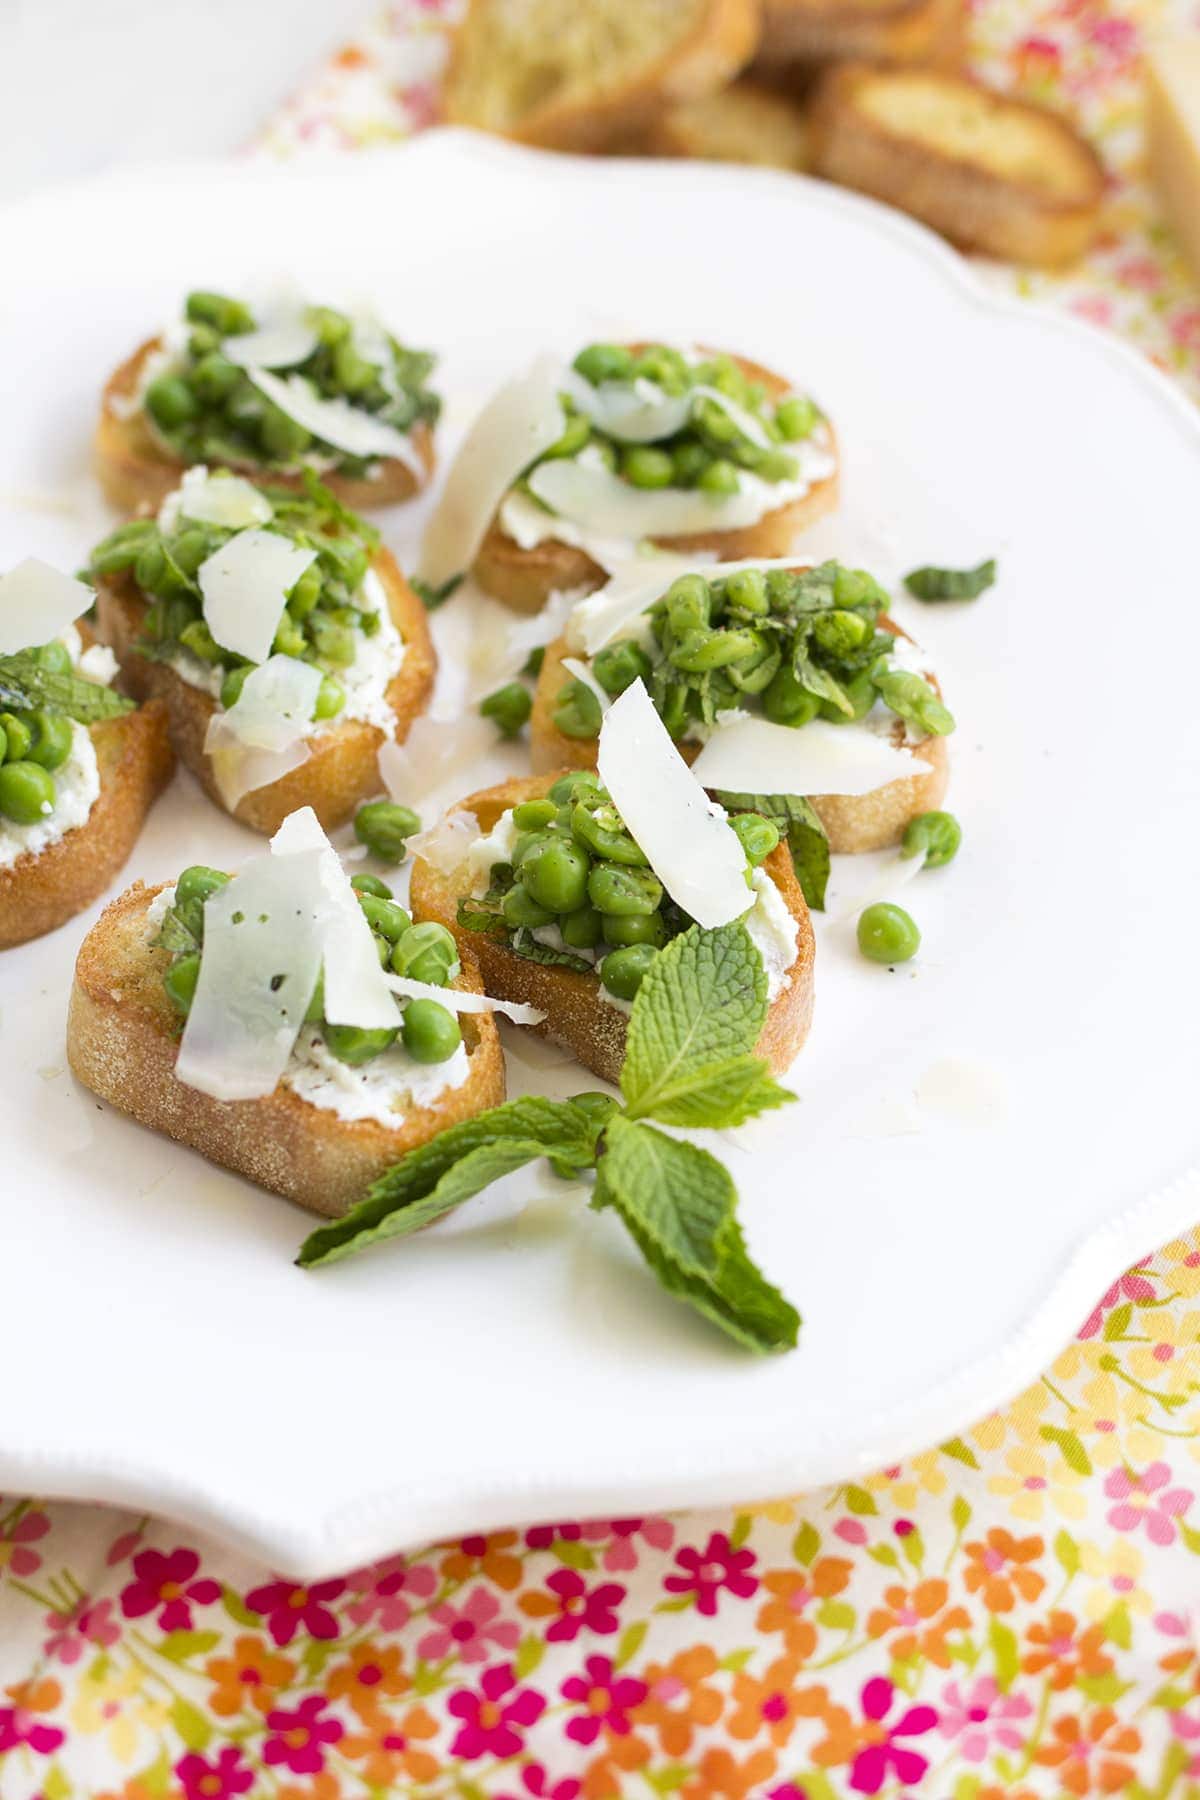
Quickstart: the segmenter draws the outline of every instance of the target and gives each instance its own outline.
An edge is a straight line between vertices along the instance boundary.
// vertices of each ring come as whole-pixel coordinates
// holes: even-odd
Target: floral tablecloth
[[[862,1483],[722,1513],[559,1523],[442,1543],[304,1589],[162,1522],[25,1498],[0,1499],[0,1793],[4,1800],[259,1800],[337,1800],[387,1794],[499,1800],[601,1800],[629,1794],[699,1800],[828,1800],[859,1794],[966,1800],[1125,1794],[1147,1800],[1200,1795],[1200,1229],[1144,1260],[1104,1294],[1058,1362],[1017,1401],[948,1442]],[[987,273],[1123,332],[1200,397],[1200,298],[1156,218],[1138,169],[1137,55],[1161,9],[1113,0],[980,0],[973,21],[973,59],[981,72],[1074,111],[1113,171],[1109,230],[1088,262],[1066,279]],[[262,154],[364,144],[402,135],[434,119],[448,5],[439,0],[405,0],[382,15],[288,106],[255,148]],[[1194,5],[1173,18],[1200,27]]]

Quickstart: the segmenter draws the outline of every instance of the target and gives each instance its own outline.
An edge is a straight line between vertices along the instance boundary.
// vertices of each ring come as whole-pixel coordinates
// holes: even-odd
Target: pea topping
[[[592,949],[598,946],[604,937],[606,922],[598,911],[590,906],[584,906],[561,918],[558,924],[564,943],[573,950]]]
[[[642,489],[662,489],[671,485],[674,474],[673,458],[667,453],[649,446],[635,445],[626,449],[621,456],[620,472],[624,479],[632,485]]]
[[[359,904],[373,931],[391,943],[398,941],[411,926],[411,917],[404,907],[390,898],[384,898],[359,891]]]
[[[3,727],[4,726],[0,726],[0,765],[4,762],[7,751],[7,735]]]
[[[339,1060],[351,1066],[361,1066],[381,1054],[393,1044],[399,1034],[399,1030],[386,1028],[370,1029],[325,1023],[322,1028],[322,1036],[329,1051]]]
[[[494,721],[505,737],[515,737],[530,718],[532,702],[528,689],[517,680],[504,685],[490,694],[479,703],[479,710],[481,715]]]
[[[903,836],[901,853],[904,858],[911,858],[924,851],[926,868],[942,867],[955,857],[962,841],[962,829],[955,816],[945,811],[929,811],[915,817],[909,824]]]
[[[144,404],[158,425],[167,430],[184,424],[195,418],[199,410],[199,402],[187,383],[180,376],[165,374],[159,376],[147,386],[144,397]]]
[[[359,873],[351,877],[351,886],[358,894],[372,896],[386,900],[392,900],[392,890],[383,880],[369,873]]]
[[[612,946],[639,944],[648,944],[660,949],[667,942],[667,930],[665,921],[660,911],[649,914],[603,915],[603,935]]]
[[[631,640],[624,640],[605,647],[595,657],[592,667],[597,681],[611,696],[618,696],[637,679],[647,679],[651,672],[651,662],[645,651]]]
[[[26,720],[10,712],[0,713],[0,727],[5,733],[5,757],[11,761],[19,761],[25,759],[32,742],[32,732]]]
[[[725,579],[725,592],[728,605],[744,612],[757,615],[769,612],[769,598],[765,576],[762,571],[751,569],[736,571]]]
[[[168,998],[177,1011],[186,1017],[190,1011],[200,973],[201,959],[199,953],[188,953],[175,959],[163,977],[163,985]]]
[[[553,914],[570,912],[583,905],[590,896],[587,855],[571,841],[560,839],[540,846],[524,858],[521,867],[522,884],[534,900]]]
[[[600,971],[602,983],[615,997],[627,1001],[634,999],[643,980],[658,953],[652,944],[638,943],[612,950],[601,962]]]
[[[41,766],[48,771],[54,771],[63,765],[70,756],[73,740],[72,722],[68,717],[37,710],[29,716],[34,738],[27,752],[28,760]]]
[[[575,357],[573,368],[594,386],[604,381],[616,381],[628,379],[633,369],[634,361],[633,353],[623,346],[598,342],[587,347]]]
[[[566,736],[577,739],[593,738],[599,734],[602,718],[600,702],[587,684],[577,679],[572,679],[560,689],[553,715],[555,726]]]
[[[391,964],[395,973],[432,985],[443,986],[457,974],[460,966],[457,944],[452,933],[435,921],[425,921],[409,926],[397,941],[392,951]]]
[[[920,932],[910,915],[900,907],[886,902],[878,902],[866,908],[858,920],[857,938],[860,951],[867,959],[883,964],[894,965],[912,959],[920,945]]]
[[[737,466],[732,461],[722,458],[718,458],[710,463],[701,475],[697,484],[701,490],[720,496],[730,496],[739,492],[740,484]]]
[[[779,827],[771,820],[754,813],[732,815],[730,823],[744,848],[750,867],[758,867],[774,850],[780,841]]]
[[[313,717],[315,721],[327,719],[336,716],[343,708],[345,701],[345,690],[332,676],[323,676],[314,707]]]
[[[550,924],[555,918],[554,910],[538,903],[523,884],[516,884],[504,897],[501,910],[505,924],[514,930],[524,928],[531,929]]]
[[[220,693],[220,705],[226,710],[232,709],[239,698],[246,679],[251,671],[251,665],[246,664],[231,668],[223,678]]]
[[[408,1001],[403,1018],[402,1035],[405,1048],[414,1060],[424,1064],[441,1063],[453,1054],[461,1042],[461,1031],[456,1017],[445,1007],[433,999],[419,998]]]
[[[818,415],[814,403],[806,397],[790,396],[779,404],[776,410],[775,421],[784,439],[790,442],[796,442],[810,435],[816,424]]]
[[[55,784],[50,773],[36,762],[25,760],[9,760],[0,767],[0,815],[14,823],[23,825],[36,823],[52,814],[56,798]]]
[[[603,792],[599,779],[592,770],[576,770],[568,773],[557,779],[550,788],[547,797],[559,806],[589,793],[598,794]]]
[[[49,672],[64,674],[70,672],[72,666],[71,655],[66,645],[56,639],[37,648],[34,654],[38,665]]]
[[[513,824],[521,831],[537,831],[553,822],[557,813],[557,808],[553,800],[547,798],[527,801],[516,806],[513,810]]]
[[[663,890],[661,882],[649,870],[602,862],[594,865],[587,877],[586,889],[588,901],[602,914],[621,916],[639,915],[648,916],[656,911],[662,900]]]
[[[420,819],[412,809],[391,801],[368,802],[358,809],[354,822],[355,837],[382,861],[398,864],[404,861],[406,853],[406,839],[420,831]]]

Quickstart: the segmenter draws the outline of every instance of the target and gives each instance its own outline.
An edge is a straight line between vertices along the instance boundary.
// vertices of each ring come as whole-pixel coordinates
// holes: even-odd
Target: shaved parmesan
[[[703,928],[718,927],[744,915],[752,902],[746,884],[746,855],[723,810],[710,801],[674,746],[640,678],[609,707],[599,738],[598,772],[623,820],[671,897]]]
[[[621,479],[598,458],[592,461],[585,452],[577,458],[552,460],[539,465],[529,477],[529,489],[544,503],[585,530],[606,537],[638,540],[645,537],[682,535],[743,528],[758,522],[768,509],[784,503],[794,484],[780,484],[775,490],[745,470],[739,473],[740,491],[726,496],[679,488],[640,489]]]
[[[562,436],[565,420],[559,395],[563,372],[556,358],[541,357],[527,374],[506,384],[481,411],[460,448],[424,536],[419,573],[421,579],[435,588],[470,568],[503,497],[523,470]]]
[[[706,399],[721,408],[743,436],[760,448],[770,448],[772,441],[762,421],[748,410],[715,387],[700,385],[692,390],[692,397]]]
[[[273,404],[324,443],[353,456],[394,458],[404,463],[420,479],[424,478],[425,469],[407,434],[342,398],[323,398],[310,381],[296,373],[285,380],[258,366],[247,368],[248,377]]]
[[[560,384],[581,412],[609,437],[628,443],[649,443],[673,436],[685,427],[691,415],[692,397],[689,392],[678,396],[667,395],[657,383],[644,377],[629,381],[604,381],[595,386],[572,369],[564,373]]]
[[[664,552],[645,556],[632,556],[623,561],[603,588],[577,602],[568,618],[565,635],[572,648],[594,655],[665,593],[675,579],[684,574],[697,573],[709,579],[749,567],[766,569],[797,567],[795,558],[724,563],[717,568],[712,557],[706,561],[694,554],[681,556]]]
[[[233,708],[215,711],[209,722],[204,747],[212,761],[214,775],[224,803],[232,810],[245,794],[274,782],[301,765],[309,755],[306,742],[322,678],[318,668],[278,653],[249,673]]]
[[[491,996],[457,988],[443,987],[385,973],[383,979],[392,992],[409,999],[433,999],[457,1014],[479,1014],[497,1012],[519,1024],[538,1024],[547,1016],[540,1009],[523,1003],[502,1000]]]
[[[467,860],[472,847],[482,835],[475,815],[458,809],[447,814],[427,830],[408,840],[408,848],[413,857],[420,857],[439,873],[449,876],[455,873]]]
[[[94,595],[88,587],[37,558],[26,558],[0,577],[0,653],[9,654],[45,644],[56,638],[93,604]]]
[[[426,817],[436,813],[461,790],[462,777],[481,757],[496,749],[496,726],[476,712],[453,720],[434,719],[425,714],[414,721],[402,746],[385,742],[378,754],[381,774],[391,797],[416,808]]]
[[[313,851],[317,854],[321,897],[321,919],[324,977],[324,1017],[329,1023],[371,1029],[388,1029],[397,1026],[397,1009],[380,967],[372,930],[340,861],[310,806],[290,814],[270,842],[273,855]]]
[[[570,674],[585,685],[595,696],[600,706],[602,714],[606,713],[613,703],[612,696],[601,686],[588,663],[575,657],[563,657],[563,666]]]
[[[809,795],[864,795],[892,781],[920,774],[928,767],[906,749],[898,748],[869,731],[816,719],[798,728],[775,724],[763,718],[740,714],[722,722],[722,715],[692,767],[692,773],[704,788],[742,793]]]
[[[284,317],[257,330],[227,338],[222,342],[221,350],[226,359],[245,369],[292,367],[305,361],[317,347],[319,341],[317,333],[300,312]]]
[[[269,499],[246,478],[229,473],[211,474],[204,465],[196,465],[185,472],[180,488],[165,501],[160,513],[160,521],[167,530],[173,528],[174,519],[166,515],[168,510],[193,520],[239,531],[248,527],[265,525],[272,519],[274,510]]]
[[[203,616],[219,646],[259,664],[270,656],[272,643],[290,590],[316,559],[317,552],[300,546],[276,532],[255,528],[240,531],[200,565],[196,575],[203,598]]]

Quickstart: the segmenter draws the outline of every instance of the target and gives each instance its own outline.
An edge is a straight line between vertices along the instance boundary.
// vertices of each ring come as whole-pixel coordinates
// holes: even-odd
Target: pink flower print
[[[1098,325],[1107,326],[1112,323],[1114,315],[1113,302],[1109,297],[1097,294],[1075,296],[1070,303],[1070,311],[1077,317]],[[1080,1328],[1078,1335],[1082,1338],[1095,1336],[1100,1327],[1103,1309],[1108,1302],[1106,1297]],[[1115,1287],[1108,1292],[1114,1295],[1118,1292]]]
[[[864,1546],[868,1540],[868,1532],[859,1520],[845,1515],[834,1525],[834,1534],[843,1541],[855,1546]]]
[[[164,1632],[192,1629],[192,1605],[209,1605],[220,1599],[220,1584],[209,1578],[194,1579],[200,1564],[199,1556],[191,1549],[178,1547],[167,1554],[148,1548],[133,1557],[134,1580],[121,1591],[121,1610],[127,1618],[138,1618],[157,1611],[159,1628]]]
[[[106,1565],[112,1567],[127,1558],[141,1541],[144,1534],[144,1524],[134,1529],[121,1534],[111,1544],[106,1554]]]
[[[545,1636],[549,1642],[571,1642],[584,1630],[600,1635],[617,1631],[619,1621],[616,1610],[627,1590],[617,1583],[601,1583],[589,1589],[582,1575],[574,1569],[562,1568],[553,1572],[546,1580],[547,1593],[535,1592],[524,1594],[520,1601],[521,1609],[531,1617],[552,1619]]]
[[[412,1600],[422,1602],[429,1599],[437,1589],[438,1577],[430,1564],[410,1563],[404,1557],[397,1556],[353,1572],[347,1579],[348,1586],[363,1597],[349,1604],[346,1610],[351,1621],[360,1625],[375,1621],[383,1631],[401,1631],[412,1615]]]
[[[610,1657],[591,1654],[584,1661],[584,1675],[573,1676],[563,1683],[561,1691],[565,1699],[584,1710],[566,1724],[566,1735],[585,1746],[594,1743],[603,1727],[616,1735],[627,1735],[632,1727],[628,1712],[647,1698],[649,1690],[646,1682],[634,1677],[617,1675]]]
[[[315,1639],[330,1640],[340,1635],[338,1620],[326,1603],[338,1597],[345,1589],[345,1580],[331,1579],[307,1586],[281,1581],[271,1582],[247,1593],[245,1600],[249,1609],[265,1616],[266,1625],[276,1645],[288,1645],[301,1629]]]
[[[1116,278],[1124,285],[1145,292],[1154,292],[1162,286],[1166,274],[1161,264],[1152,257],[1145,255],[1125,258],[1115,269]]]
[[[243,1762],[241,1750],[234,1745],[221,1748],[213,1762],[194,1752],[186,1756],[175,1766],[175,1773],[180,1782],[187,1800],[232,1800],[250,1790],[254,1781],[254,1771]]]
[[[479,1690],[460,1689],[450,1696],[446,1709],[462,1723],[450,1747],[451,1754],[470,1761],[488,1754],[503,1758],[518,1755],[523,1747],[523,1732],[534,1724],[544,1711],[546,1702],[534,1689],[518,1687],[513,1665],[494,1665],[483,1674]]]
[[[1194,1497],[1193,1492],[1182,1487],[1166,1488],[1171,1473],[1165,1461],[1155,1461],[1139,1475],[1132,1474],[1123,1466],[1113,1469],[1105,1479],[1104,1494],[1117,1502],[1107,1513],[1107,1521],[1115,1530],[1133,1533],[1143,1524],[1151,1541],[1158,1546],[1171,1545],[1177,1536],[1176,1520],[1188,1510]]]
[[[566,1777],[555,1781],[540,1763],[528,1763],[521,1771],[522,1792],[498,1794],[495,1800],[577,1800],[581,1792],[581,1782],[573,1777]]]
[[[1189,306],[1180,309],[1171,316],[1169,323],[1169,329],[1172,340],[1180,348],[1186,350],[1200,350],[1200,306]]]
[[[957,1681],[950,1682],[943,1689],[943,1706],[938,1729],[948,1740],[958,1739],[958,1752],[967,1762],[982,1763],[989,1754],[998,1749],[1018,1751],[1025,1738],[1012,1721],[1027,1719],[1033,1711],[1032,1704],[1025,1696],[1012,1694],[1001,1695],[994,1677],[984,1675],[965,1687]]]
[[[284,1764],[292,1774],[317,1774],[324,1768],[326,1746],[339,1742],[345,1727],[335,1718],[324,1714],[328,1703],[324,1695],[311,1695],[292,1710],[277,1709],[268,1713],[266,1723],[272,1734],[266,1739],[263,1750],[264,1761],[271,1765]]]
[[[606,1571],[625,1573],[638,1567],[637,1538],[641,1538],[648,1547],[657,1550],[668,1550],[674,1542],[674,1526],[664,1518],[651,1517],[622,1519],[600,1522],[585,1528],[585,1536],[590,1539],[607,1537],[611,1540],[603,1553],[602,1562]]]
[[[1100,1331],[1107,1311],[1124,1301],[1136,1303],[1154,1299],[1155,1291],[1152,1282],[1136,1272],[1147,1266],[1151,1258],[1145,1258],[1110,1287],[1080,1328],[1078,1334],[1081,1339],[1094,1338]],[[1103,300],[1092,301],[1081,299],[1074,303],[1073,310],[1102,324],[1108,323],[1111,315],[1110,303]]]
[[[678,1594],[694,1594],[696,1607],[702,1615],[711,1616],[716,1614],[719,1594],[725,1590],[739,1598],[748,1598],[755,1592],[759,1584],[756,1576],[750,1573],[756,1560],[756,1553],[749,1549],[733,1549],[726,1534],[717,1532],[711,1535],[703,1552],[687,1545],[677,1552],[675,1561],[685,1573],[667,1576],[664,1581],[665,1590]]]
[[[467,1663],[482,1662],[496,1650],[513,1651],[519,1642],[520,1630],[516,1623],[500,1619],[500,1604],[487,1587],[477,1586],[458,1609],[446,1602],[432,1609],[429,1617],[435,1626],[418,1641],[417,1650],[419,1656],[432,1663],[454,1654]]]
[[[65,1733],[57,1727],[40,1722],[33,1712],[19,1705],[0,1707],[0,1756],[23,1745],[41,1756],[51,1755],[64,1741]]]
[[[584,1530],[583,1524],[572,1521],[542,1524],[531,1528],[525,1532],[525,1542],[529,1548],[537,1550],[546,1549],[556,1540],[576,1542],[582,1538]]]
[[[44,1512],[35,1509],[21,1512],[7,1532],[0,1534],[0,1578],[6,1571],[18,1577],[26,1577],[34,1573],[41,1566],[42,1556],[28,1547],[50,1531],[50,1520]]]
[[[68,1665],[78,1662],[88,1642],[109,1648],[120,1637],[120,1627],[112,1617],[114,1602],[107,1598],[91,1603],[85,1595],[70,1612],[48,1612],[44,1621],[51,1632],[44,1644],[44,1653]]]
[[[903,1786],[914,1785],[922,1780],[929,1766],[929,1759],[897,1740],[925,1734],[937,1724],[938,1716],[932,1706],[920,1705],[907,1708],[894,1723],[888,1724],[887,1717],[892,1707],[896,1691],[891,1681],[884,1677],[873,1677],[863,1686],[860,1698],[865,1719],[882,1729],[876,1740],[858,1751],[851,1764],[849,1785],[858,1792],[873,1795],[880,1791],[890,1769]]]

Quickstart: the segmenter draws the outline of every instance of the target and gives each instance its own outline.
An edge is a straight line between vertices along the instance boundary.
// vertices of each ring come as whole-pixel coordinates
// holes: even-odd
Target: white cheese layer
[[[471,870],[473,879],[472,892],[475,897],[482,896],[490,884],[490,870],[494,864],[511,862],[512,853],[518,833],[514,823],[512,810],[508,809],[496,823],[489,834],[476,838],[467,849],[466,866]]]
[[[95,748],[87,727],[73,721],[71,751],[65,762],[52,773],[56,798],[52,809],[42,820],[23,825],[0,817],[0,867],[9,867],[24,855],[37,855],[59,841],[71,830],[85,823],[100,792],[100,777]]]

